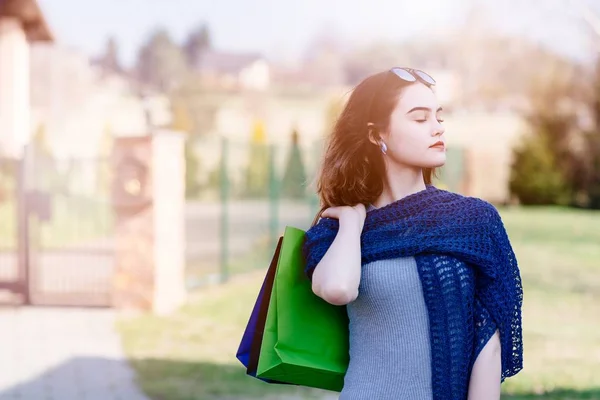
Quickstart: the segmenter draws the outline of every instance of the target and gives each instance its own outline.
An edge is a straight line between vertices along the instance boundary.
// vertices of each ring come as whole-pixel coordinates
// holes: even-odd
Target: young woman
[[[349,318],[350,360],[340,400],[387,399],[499,399],[501,382],[522,370],[522,343],[521,310],[523,295],[519,268],[497,209],[485,201],[438,189],[431,184],[434,171],[446,162],[442,109],[433,90],[435,79],[422,71],[406,68],[394,68],[367,78],[354,89],[330,137],[318,182],[318,191],[323,209],[317,223],[307,231],[305,245],[306,269],[315,294],[331,304],[346,305]]]

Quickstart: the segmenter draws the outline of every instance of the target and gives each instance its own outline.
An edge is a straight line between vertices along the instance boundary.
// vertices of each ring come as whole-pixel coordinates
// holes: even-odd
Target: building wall
[[[13,18],[1,17],[0,22],[0,154],[18,156],[21,152],[24,144],[29,140],[30,134],[29,67],[29,45],[24,31],[19,21]]]
[[[269,86],[270,82],[270,68],[268,63],[264,60],[257,60],[257,61],[249,65],[240,72],[239,77],[240,86],[246,89],[266,90]]]

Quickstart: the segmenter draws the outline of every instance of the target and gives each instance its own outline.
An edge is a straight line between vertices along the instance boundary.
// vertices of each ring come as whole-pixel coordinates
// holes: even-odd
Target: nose
[[[444,134],[445,132],[445,127],[438,122],[434,129],[432,135],[433,136],[440,136]]]

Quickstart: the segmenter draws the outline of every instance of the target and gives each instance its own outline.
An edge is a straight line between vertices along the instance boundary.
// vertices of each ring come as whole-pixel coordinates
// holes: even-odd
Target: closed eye
[[[414,121],[421,123],[427,122],[427,119],[418,119]],[[442,119],[437,119],[438,123],[442,123],[445,121]]]

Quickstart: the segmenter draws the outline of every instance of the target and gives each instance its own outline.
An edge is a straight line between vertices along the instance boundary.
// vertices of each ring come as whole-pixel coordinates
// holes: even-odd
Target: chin
[[[444,154],[440,154],[439,156],[435,157],[428,157],[428,161],[427,159],[425,163],[423,163],[422,168],[438,168],[444,166],[446,162],[446,155]]]

